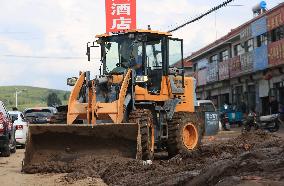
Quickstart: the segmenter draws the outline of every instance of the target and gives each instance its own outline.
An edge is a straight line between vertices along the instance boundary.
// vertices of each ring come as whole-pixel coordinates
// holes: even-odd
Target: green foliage
[[[56,107],[60,105],[62,105],[62,103],[60,99],[55,92],[50,92],[47,97],[47,105],[50,107]]]
[[[15,89],[21,90],[26,89],[26,91],[21,92],[23,93],[18,94],[18,108],[21,112],[22,111],[26,108],[35,107],[46,107],[47,105],[47,96],[52,92],[56,93],[57,97],[61,100],[63,105],[66,104],[69,98],[70,92],[68,91],[58,90],[54,90],[43,88],[24,86],[0,86],[0,100],[4,102],[8,110],[12,110],[13,107],[15,107]]]

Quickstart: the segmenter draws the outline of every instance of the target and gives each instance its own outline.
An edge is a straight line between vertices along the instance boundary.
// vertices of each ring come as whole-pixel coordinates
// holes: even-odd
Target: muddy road
[[[47,162],[42,162],[30,167],[26,171],[35,174],[22,174],[20,171],[23,154],[23,150],[19,150],[9,158],[0,157],[0,180],[8,180],[4,185],[43,185],[67,185],[71,184],[76,185],[147,185],[216,185],[220,186],[231,185],[284,185],[284,129],[276,135],[272,135],[264,132],[249,133],[241,136],[238,130],[231,132],[221,132],[218,136],[214,137],[205,138],[200,149],[188,155],[179,155],[171,159],[157,159],[151,164],[145,164],[145,162],[131,159],[113,156],[103,157],[87,155],[79,157],[73,154],[66,156],[55,155]]]
[[[0,185],[3,186],[31,186],[46,185],[50,186],[55,185],[72,185],[76,186],[83,185],[105,185],[101,179],[94,178],[90,178],[82,179],[72,183],[62,182],[61,178],[65,176],[65,174],[25,174],[21,172],[21,165],[24,155],[24,149],[17,149],[17,150],[16,154],[12,154],[9,158],[4,157],[0,157],[0,181],[1,181]]]

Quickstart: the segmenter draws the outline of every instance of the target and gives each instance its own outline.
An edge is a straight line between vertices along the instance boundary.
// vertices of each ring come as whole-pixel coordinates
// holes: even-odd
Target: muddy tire
[[[2,149],[2,154],[0,154],[4,157],[9,157],[11,153],[10,150],[9,146],[7,146]]]
[[[280,122],[279,121],[275,121],[275,126],[272,128],[268,128],[268,131],[272,133],[273,133],[278,131],[280,127]]]
[[[201,126],[200,126],[198,118],[194,113],[179,112],[174,114],[173,118],[168,123],[168,144],[167,148],[169,157],[173,157],[178,154],[188,154],[194,150],[196,150],[199,146],[201,142],[202,134]]]
[[[11,153],[16,153],[16,140],[14,139],[12,148],[10,150]]]
[[[129,122],[132,123],[137,123],[139,124],[141,139],[141,156],[142,160],[153,160],[154,156],[154,141],[155,143],[154,134],[154,129],[153,116],[150,110],[142,109],[137,109],[139,110],[132,111],[129,116]]]

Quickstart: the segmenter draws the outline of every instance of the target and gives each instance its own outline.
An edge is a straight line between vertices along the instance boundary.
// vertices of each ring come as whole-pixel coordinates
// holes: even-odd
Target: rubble
[[[97,156],[90,154],[83,156],[73,156],[66,159],[62,158],[51,158],[49,161],[43,162],[30,169],[30,173],[68,173],[62,179],[63,182],[71,183],[78,180],[89,178],[101,178],[107,185],[220,185],[236,185],[239,183],[253,180],[255,182],[265,182],[284,183],[284,141],[274,135],[260,131],[252,133],[247,133],[230,140],[222,142],[216,142],[212,144],[204,144],[197,150],[186,156],[181,154],[173,158],[164,160],[160,159],[142,162],[139,160],[113,156]]]

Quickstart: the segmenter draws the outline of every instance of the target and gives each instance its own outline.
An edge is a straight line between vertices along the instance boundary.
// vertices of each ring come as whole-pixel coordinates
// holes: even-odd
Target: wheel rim
[[[198,140],[198,133],[197,128],[191,123],[189,123],[184,126],[183,131],[182,138],[183,136],[183,142],[186,148],[191,150],[195,148],[197,146]]]

